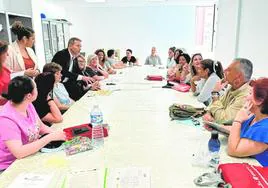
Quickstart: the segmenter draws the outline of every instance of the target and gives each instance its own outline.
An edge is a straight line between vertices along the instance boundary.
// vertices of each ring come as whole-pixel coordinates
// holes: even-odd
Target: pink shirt
[[[3,107],[2,111],[0,113],[0,169],[5,169],[9,166],[16,160],[15,156],[10,152],[5,144],[5,141],[14,140],[19,140],[21,141],[23,145],[27,144],[36,140],[39,138],[40,126],[38,122],[39,122],[39,118],[35,109],[33,105],[31,104],[28,106],[27,111],[28,117],[24,116],[20,113],[12,106],[10,102],[7,102]]]

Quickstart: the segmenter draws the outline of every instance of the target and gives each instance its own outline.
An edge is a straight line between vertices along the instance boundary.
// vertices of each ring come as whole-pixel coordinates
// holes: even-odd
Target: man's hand
[[[96,80],[94,78],[86,76],[84,76],[83,75],[82,80],[88,84],[90,84],[94,82]]]
[[[98,81],[97,81],[91,84],[91,90],[95,91],[100,90],[100,85]]]
[[[205,122],[206,121],[214,122],[214,119],[210,113],[206,113],[202,118]]]
[[[217,91],[218,92],[222,90],[222,89],[228,85],[228,82],[226,81],[222,82],[224,81],[221,80],[217,82],[215,88],[214,86],[214,90],[212,91]]]

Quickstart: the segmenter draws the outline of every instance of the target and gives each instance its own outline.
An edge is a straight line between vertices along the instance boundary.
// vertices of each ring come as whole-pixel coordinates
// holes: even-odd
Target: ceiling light
[[[86,2],[91,3],[103,3],[107,1],[105,0],[85,0]]]

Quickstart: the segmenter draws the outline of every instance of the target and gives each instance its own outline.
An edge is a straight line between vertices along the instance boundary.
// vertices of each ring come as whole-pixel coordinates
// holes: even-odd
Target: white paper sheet
[[[29,173],[23,173],[19,175],[15,178],[15,180],[7,187],[10,188],[37,188],[35,187],[42,188],[47,188],[49,185],[53,176],[53,174],[48,174],[50,175],[45,174]]]

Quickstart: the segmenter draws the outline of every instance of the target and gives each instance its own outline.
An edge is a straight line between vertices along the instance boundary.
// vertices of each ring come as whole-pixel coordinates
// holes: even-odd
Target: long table
[[[105,140],[104,147],[96,150],[85,152],[71,156],[66,156],[64,151],[53,153],[39,153],[20,160],[16,160],[0,177],[0,187],[7,187],[21,172],[50,173],[54,173],[54,180],[50,187],[58,187],[58,183],[64,173],[83,171],[98,171],[96,181],[102,182],[103,177],[104,168],[143,167],[149,168],[151,173],[151,188],[161,188],[196,187],[193,182],[193,179],[205,172],[211,171],[211,169],[198,167],[192,165],[192,155],[200,152],[200,148],[206,149],[208,141],[210,137],[210,133],[199,127],[180,121],[171,121],[169,117],[169,106],[174,103],[178,103],[189,104],[197,106],[202,106],[191,93],[181,93],[174,90],[161,88],[167,81],[148,81],[144,79],[148,74],[160,74],[165,76],[166,71],[157,67],[144,66],[142,67],[129,67],[120,71],[117,75],[113,75],[106,81],[102,82],[102,88],[106,90],[114,90],[109,96],[93,96],[93,92],[88,92],[65,113],[63,122],[53,125],[53,129],[60,129],[89,122],[90,119],[89,114],[94,104],[99,104],[104,116],[104,121],[108,123],[110,127],[109,135]],[[227,138],[223,136],[220,137],[221,142],[220,159],[221,163],[234,162],[249,162],[247,163],[258,165],[256,160],[249,158],[234,158],[227,155],[226,152]],[[76,187],[95,187],[101,187],[95,182],[91,182],[90,184],[77,176],[72,178],[72,184]],[[115,82],[116,86],[108,86],[105,82]]]

